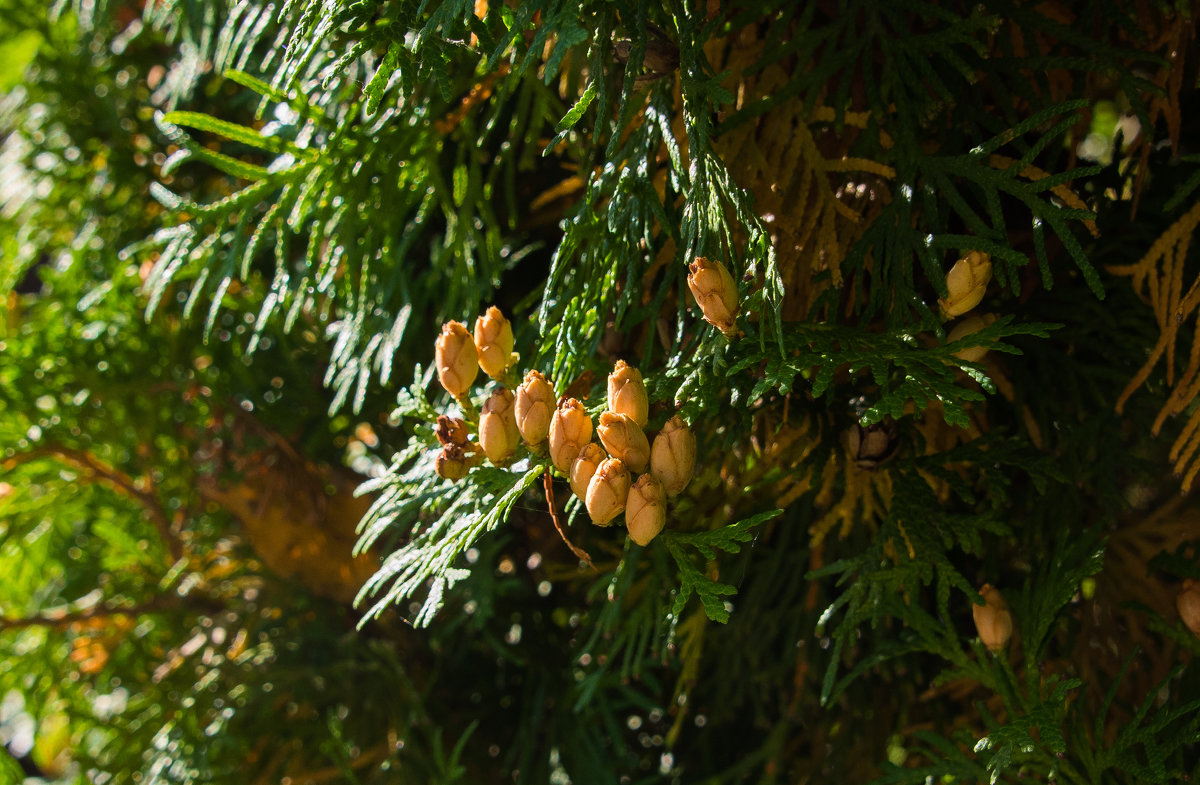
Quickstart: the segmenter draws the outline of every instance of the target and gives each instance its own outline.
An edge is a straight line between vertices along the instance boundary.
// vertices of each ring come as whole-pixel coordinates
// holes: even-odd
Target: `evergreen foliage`
[[[890,2],[451,0],[61,0],[0,0],[0,736],[0,782],[396,782],[961,782],[1168,783],[1200,778],[1200,640],[1175,602],[1184,579],[1200,579],[1200,511],[1191,486],[1200,469],[1200,272],[1191,240],[1200,222],[1195,3]],[[620,358],[645,375],[651,435],[677,414],[697,437],[696,476],[668,506],[667,528],[645,547],[627,538],[624,523],[597,528],[545,453],[522,446],[507,465],[479,465],[458,483],[438,475],[437,416],[453,413],[475,428],[492,384],[455,399],[436,383],[433,340],[446,320],[469,321],[494,302],[513,320],[519,371],[536,368],[595,417],[605,409],[605,377]],[[738,323],[724,334],[700,318],[687,266],[700,256],[726,265],[737,287]],[[1001,590],[1013,636],[993,646],[973,623],[984,583]],[[991,278],[965,287],[955,268],[983,256]]]

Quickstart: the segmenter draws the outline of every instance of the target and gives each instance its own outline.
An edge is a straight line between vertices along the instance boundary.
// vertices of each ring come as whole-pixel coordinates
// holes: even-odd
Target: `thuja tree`
[[[1200,508],[1191,493],[1200,465],[1200,268],[1190,244],[1200,219],[1195,6],[1184,3],[947,3],[332,1],[3,2],[0,17],[0,249],[0,512],[0,778],[90,782],[978,782],[1170,783],[1200,777]]]

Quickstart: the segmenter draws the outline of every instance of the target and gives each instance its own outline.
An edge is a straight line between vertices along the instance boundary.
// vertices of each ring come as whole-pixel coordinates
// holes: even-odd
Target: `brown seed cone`
[[[1200,582],[1193,579],[1185,579],[1177,596],[1177,608],[1181,618],[1187,628],[1198,637],[1200,637]]]
[[[639,427],[644,428],[648,422],[649,406],[648,397],[641,373],[635,368],[627,364],[622,360],[618,360],[612,373],[609,374],[607,382],[608,394],[608,410],[629,416]]]
[[[666,496],[662,484],[650,474],[642,474],[631,487],[627,498],[626,509],[626,524],[630,538],[639,545],[646,546],[663,530],[666,520]]]
[[[514,394],[506,389],[500,388],[492,392],[482,407],[479,425],[479,441],[484,453],[493,464],[499,465],[503,463],[512,455],[520,441],[520,437],[514,413]]]
[[[477,351],[471,335],[462,323],[455,321],[444,323],[441,333],[435,343],[435,361],[439,382],[454,398],[460,398],[468,392],[478,372],[477,363]]]
[[[605,448],[610,455],[621,460],[635,473],[645,472],[650,456],[650,445],[643,431],[629,415],[607,411],[600,414],[600,422],[597,432]]]
[[[985,584],[979,592],[986,602],[986,606],[972,605],[973,616],[980,639],[990,651],[999,651],[1005,647],[1013,633],[1013,621],[1011,613],[1000,592],[989,584]]]
[[[478,356],[478,365],[487,375],[496,380],[500,380],[513,360],[514,339],[511,324],[497,307],[492,306],[481,316],[477,318],[474,329],[474,343]]]
[[[989,254],[978,251],[972,251],[955,263],[945,278],[949,296],[939,300],[939,305],[944,316],[951,318],[961,315],[971,310],[981,302],[992,275],[992,267]]]
[[[623,462],[615,458],[608,458],[600,463],[590,481],[586,492],[585,505],[593,523],[603,526],[608,525],[625,507],[630,487],[630,474]]]
[[[467,456],[459,445],[450,444],[443,447],[435,458],[435,471],[440,477],[453,481],[459,480],[466,476],[469,468]]]
[[[971,316],[963,320],[952,329],[947,336],[947,343],[953,343],[977,332],[992,324],[997,320],[997,316],[993,314],[981,314]],[[987,347],[973,346],[952,353],[954,357],[964,361],[977,363],[981,361],[988,351]]]
[[[660,481],[667,495],[673,497],[681,493],[690,481],[694,471],[696,451],[696,442],[693,434],[680,416],[674,415],[664,426],[654,440],[651,451],[650,464],[650,473]]]
[[[608,457],[600,446],[590,441],[581,451],[573,463],[570,472],[570,485],[573,492],[580,500],[586,502],[586,495],[588,486],[599,465]]]
[[[550,424],[556,405],[552,386],[539,371],[531,370],[526,373],[523,381],[516,391],[515,412],[518,429],[524,440],[531,448],[535,448],[546,442],[549,434]]]
[[[874,469],[894,456],[899,446],[899,438],[895,422],[888,418],[881,422],[865,427],[857,423],[851,426],[848,437],[850,457],[860,469]]]
[[[688,285],[697,304],[700,308],[704,319],[728,336],[733,335],[736,331],[736,317],[739,305],[738,288],[727,268],[719,262],[698,256],[689,266]]]
[[[569,474],[572,464],[584,446],[591,441],[593,433],[593,424],[582,404],[574,398],[568,398],[560,402],[551,419],[548,437],[550,458],[554,466],[561,472]]]
[[[439,415],[434,432],[440,444],[444,446],[451,444],[463,446],[469,442],[469,433],[463,419],[445,415]]]

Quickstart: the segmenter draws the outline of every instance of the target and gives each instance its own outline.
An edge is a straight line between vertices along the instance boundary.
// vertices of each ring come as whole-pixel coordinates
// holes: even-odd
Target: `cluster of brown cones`
[[[465,411],[473,411],[468,394],[480,369],[496,381],[503,383],[510,368],[519,357],[513,353],[514,340],[511,324],[495,306],[477,319],[473,335],[460,321],[445,322],[435,344],[435,361],[439,382],[458,401]],[[445,479],[455,480],[463,478],[472,467],[481,464],[484,454],[495,464],[503,466],[518,444],[515,427],[508,428],[513,402],[513,394],[502,386],[496,389],[485,403],[479,417],[478,442],[471,441],[468,421],[444,415],[438,417],[435,433],[443,448],[436,458],[436,472]],[[510,416],[504,417],[506,409]]]
[[[624,511],[629,536],[640,545],[647,545],[663,528],[666,521],[666,500],[681,493],[693,477],[696,451],[695,437],[678,414],[666,422],[651,444],[643,430],[648,421],[649,403],[640,371],[619,360],[608,378],[607,410],[601,413],[596,427],[580,402],[571,397],[559,402],[545,430],[551,463],[569,477],[573,493],[582,500],[593,522],[605,527]],[[542,423],[538,421],[531,430],[540,436]],[[594,432],[601,444],[592,441]]]
[[[505,385],[514,362],[512,326],[495,306],[477,320],[473,336],[461,322],[447,322],[435,344],[436,368],[441,385],[469,412],[474,410],[467,395],[480,368],[498,383],[478,413],[477,440],[473,442],[469,420],[441,414],[434,431],[442,447],[434,463],[439,476],[458,481],[485,458],[498,467],[510,464],[522,442],[533,455],[547,455],[555,468],[569,478],[572,490],[584,504],[594,524],[607,526],[624,511],[630,538],[644,546],[666,526],[666,499],[680,494],[693,476],[696,448],[694,436],[679,415],[669,419],[651,443],[643,430],[649,420],[649,401],[640,371],[620,360],[608,378],[607,410],[600,414],[598,428],[579,401],[571,397],[556,401],[552,385],[539,371],[529,370],[514,392]]]

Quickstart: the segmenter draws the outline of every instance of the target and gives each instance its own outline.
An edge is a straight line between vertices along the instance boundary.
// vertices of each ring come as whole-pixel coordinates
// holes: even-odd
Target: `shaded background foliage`
[[[1174,608],[1180,580],[1200,577],[1189,435],[1196,420],[1195,257],[1188,243],[1198,222],[1195,6],[1148,3],[492,3],[171,1],[40,4],[3,0],[0,4],[0,284],[0,467],[0,777],[72,782],[478,782],[986,781],[1165,782],[1200,776],[1197,640]],[[456,486],[433,473],[431,419],[453,404],[431,382],[432,340],[444,319],[468,319],[494,301],[513,317],[522,362],[596,402],[615,358],[629,359],[647,375],[653,429],[678,410],[699,436],[699,471],[659,540],[642,549],[565,505],[570,535],[594,558],[583,567],[553,530],[538,471],[480,469]],[[981,307],[999,320],[952,344],[936,307],[950,263],[972,248],[991,254],[995,278]],[[689,310],[685,264],[698,254],[723,259],[740,283],[742,336],[728,341]],[[982,583],[1001,586],[1017,620],[1014,641],[994,656],[976,639],[970,608]],[[851,428],[894,427],[895,457],[878,465],[848,453]],[[394,579],[405,559],[422,566],[414,580]],[[973,363],[955,354],[974,344],[989,352]]]

